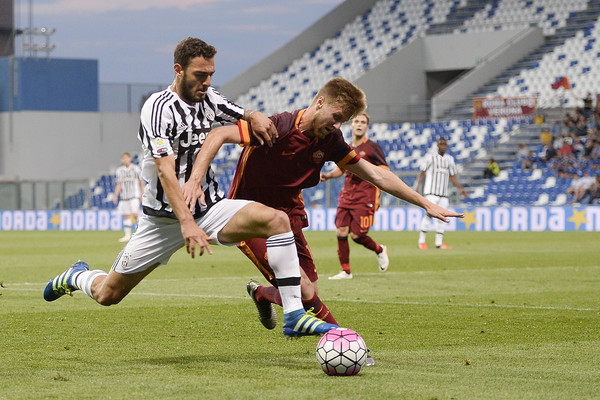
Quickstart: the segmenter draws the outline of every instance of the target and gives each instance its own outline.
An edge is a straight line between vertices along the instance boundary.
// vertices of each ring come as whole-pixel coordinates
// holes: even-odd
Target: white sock
[[[91,289],[92,284],[95,279],[100,276],[105,276],[109,275],[104,271],[100,270],[94,270],[90,271],[83,271],[74,276],[73,282],[74,286],[86,293],[90,298],[94,299]]]
[[[421,244],[421,243],[425,243],[426,237],[427,232],[429,228],[430,218],[426,215],[425,215],[421,222],[421,230],[418,243]]]
[[[126,218],[123,222],[125,235],[126,237],[130,237],[132,232],[132,222],[130,218]]]
[[[443,237],[445,229],[444,230],[445,227],[443,222],[439,220],[435,220],[436,228],[435,246],[437,247],[441,246],[443,242]]]
[[[300,309],[304,309],[301,298],[299,258],[298,260],[297,250],[293,233],[290,231],[285,233],[274,235],[268,238],[266,242],[269,263],[273,270],[278,283],[278,287],[281,297],[284,314],[295,311]]]
[[[437,232],[435,238],[435,245],[436,247],[440,247],[442,245],[443,241],[443,237],[444,233],[442,232]]]

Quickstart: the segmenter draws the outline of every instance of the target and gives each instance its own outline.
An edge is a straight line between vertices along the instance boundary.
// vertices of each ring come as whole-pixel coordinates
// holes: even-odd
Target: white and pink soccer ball
[[[329,375],[340,376],[349,376],[357,374],[365,363],[367,358],[367,348],[363,339],[359,334],[350,329],[344,328],[337,328],[329,331],[321,337],[316,350],[316,357],[324,372]]]

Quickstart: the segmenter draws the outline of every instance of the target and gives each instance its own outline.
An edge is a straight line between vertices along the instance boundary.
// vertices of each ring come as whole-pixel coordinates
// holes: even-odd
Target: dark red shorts
[[[368,233],[373,223],[373,219],[374,211],[366,206],[364,207],[351,208],[353,209],[338,207],[337,209],[335,222],[336,228],[349,226],[351,232],[359,236],[362,236]]]
[[[266,243],[266,239],[259,238],[255,238],[239,243],[238,247],[255,265],[270,283],[277,287],[274,273],[268,262]],[[300,265],[312,283],[318,280],[317,270],[307,242],[301,230],[293,233],[294,234]]]

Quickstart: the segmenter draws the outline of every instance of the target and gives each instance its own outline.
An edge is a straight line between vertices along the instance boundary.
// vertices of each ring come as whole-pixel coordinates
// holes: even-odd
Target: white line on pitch
[[[441,270],[428,270],[406,271],[388,271],[384,273],[378,272],[357,273],[357,275],[364,276],[378,276],[414,274],[437,274],[441,273],[445,274],[449,273],[492,272],[538,271],[555,270],[575,270],[600,269],[598,265],[590,266],[559,266],[537,267],[507,267],[479,269],[465,269],[455,270],[451,269]],[[149,278],[144,281],[148,283],[153,282],[186,281],[221,280],[228,280],[251,279],[251,275],[245,276],[209,277],[187,278],[171,278],[155,279]],[[13,283],[11,282],[5,282],[7,286],[36,286],[45,285],[47,282],[42,283],[28,282]],[[331,276],[333,274],[322,274],[321,277]]]
[[[456,303],[415,302],[409,301],[391,301],[369,300],[362,300],[338,298],[334,299],[322,299],[328,302],[347,302],[356,303],[379,304],[401,305],[410,306],[433,306],[483,308],[497,308],[514,309],[537,310],[566,311],[585,311],[600,312],[599,308],[588,308],[564,306],[545,306],[523,305],[498,304]],[[130,296],[169,297],[192,298],[221,299],[247,300],[247,296],[233,296],[219,295],[197,294],[158,293],[144,292],[134,292],[129,293]],[[17,291],[39,291],[39,289],[34,289],[18,288]]]

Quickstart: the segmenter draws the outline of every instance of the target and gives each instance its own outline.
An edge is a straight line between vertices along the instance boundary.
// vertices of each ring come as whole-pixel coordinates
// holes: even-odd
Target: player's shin
[[[84,271],[80,273],[75,277],[73,281],[75,286],[82,291],[87,294],[90,298],[94,299],[94,297],[91,288],[93,283],[95,279],[102,276],[106,277],[108,275],[105,271],[99,270],[93,270],[91,271]]]
[[[350,253],[348,241],[348,237],[347,236],[343,237],[339,236],[337,237],[338,243],[338,255],[340,263],[342,266],[347,265],[349,266],[349,253]]]
[[[365,236],[360,236],[352,239],[357,243],[360,244],[366,248],[373,251],[377,253],[379,253],[382,251],[382,247],[375,242],[370,236],[364,235]]]
[[[308,300],[303,300],[304,309],[308,310],[312,310],[316,317],[328,323],[339,325],[335,319],[326,305],[324,305],[319,297],[315,294],[312,299]]]
[[[284,314],[292,312],[303,308],[301,297],[299,260],[297,254],[297,249],[292,231],[281,234],[273,235],[267,239],[266,243],[269,262],[274,272],[281,298]]]

